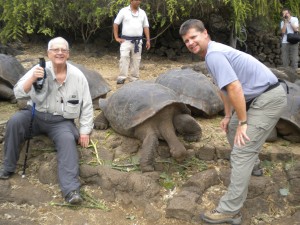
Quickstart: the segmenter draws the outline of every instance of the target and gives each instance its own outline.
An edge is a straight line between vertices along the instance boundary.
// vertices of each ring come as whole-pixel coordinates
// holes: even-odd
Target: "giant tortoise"
[[[290,82],[295,82],[297,80],[298,76],[296,72],[293,68],[289,67],[278,67],[274,68],[270,68],[270,69],[279,79],[286,80]]]
[[[210,117],[216,115],[221,112],[224,108],[222,101],[218,93],[217,87],[203,74],[195,71],[189,68],[184,69],[174,69],[170,70],[163,74],[159,75],[155,82],[163,85],[174,90],[178,94],[181,101],[186,104],[192,110],[192,115],[199,116]]]
[[[289,93],[287,95],[287,107],[281,117],[276,126],[277,133],[285,139],[290,141],[293,142],[300,142],[300,86],[294,83],[288,82],[290,81],[286,81],[286,86],[283,82],[282,85],[286,90],[288,86]]]
[[[184,140],[191,141],[197,141],[201,138],[202,132],[201,128],[197,122],[190,114],[190,110],[183,103],[179,101],[178,97],[174,91],[159,84],[147,81],[137,81],[127,84],[119,89],[107,99],[100,99],[99,104],[102,111],[95,120],[95,129],[107,129],[109,124],[117,133],[126,136],[136,138],[142,141],[140,164],[142,172],[154,171],[154,157],[155,151],[159,144],[159,139],[166,141],[170,149],[171,155],[179,162],[185,159],[187,153],[185,147],[179,140],[176,135],[176,131],[183,136]]]
[[[108,92],[112,90],[111,89],[108,83],[97,71],[93,70],[91,70],[80,64],[77,64],[73,62],[69,62],[73,65],[80,69],[83,73],[87,79],[89,86],[90,91],[93,102],[93,105],[95,109],[99,108],[99,98],[105,98]]]
[[[15,94],[14,96],[13,88],[21,76],[25,73],[25,69],[24,68],[18,60],[14,57],[9,55],[1,54],[0,55],[0,99],[8,100],[12,102],[12,103],[16,103]]]

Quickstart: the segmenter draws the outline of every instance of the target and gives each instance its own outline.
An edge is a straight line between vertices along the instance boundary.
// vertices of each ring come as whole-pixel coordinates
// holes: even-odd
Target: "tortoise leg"
[[[170,149],[170,152],[172,156],[176,161],[181,162],[186,158],[187,153],[186,149],[183,144],[179,141],[178,137],[176,136],[175,129],[171,120],[165,120],[160,123],[160,128],[159,126],[160,133],[166,142],[167,142]]]
[[[8,85],[2,84],[0,82],[0,97],[3,99],[10,100],[12,104],[13,103],[16,103],[16,101],[14,93],[12,88],[7,86]]]
[[[107,129],[109,127],[109,123],[105,116],[104,117],[104,113],[102,111],[95,119],[94,124],[94,128],[100,130],[98,129],[102,130]]]
[[[195,142],[200,140],[200,139],[202,135],[202,130],[200,126],[195,119],[191,116],[187,114],[179,114],[175,116],[173,120],[174,126],[178,133],[182,135],[185,141]]]
[[[300,135],[298,134],[290,134],[292,135],[284,136],[283,135],[283,139],[287,140],[293,143],[300,143]]]
[[[147,134],[143,141],[142,148],[141,148],[140,167],[142,172],[149,172],[154,171],[154,165],[155,151],[157,148],[159,144],[157,135],[153,133],[149,133],[151,134]]]

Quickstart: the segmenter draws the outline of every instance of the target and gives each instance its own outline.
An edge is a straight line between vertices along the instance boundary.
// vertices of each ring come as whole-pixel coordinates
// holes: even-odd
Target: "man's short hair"
[[[181,36],[185,35],[188,31],[189,29],[193,28],[197,30],[198,31],[203,32],[205,29],[205,27],[202,21],[200,20],[194,19],[190,19],[186,21],[181,25],[179,32],[180,36]]]
[[[289,14],[291,14],[291,12],[289,8],[283,8],[281,12],[286,11],[288,11]]]
[[[48,50],[50,50],[53,44],[57,42],[65,42],[66,48],[69,49],[69,44],[68,43],[64,38],[60,37],[56,37],[52,39],[48,42]]]

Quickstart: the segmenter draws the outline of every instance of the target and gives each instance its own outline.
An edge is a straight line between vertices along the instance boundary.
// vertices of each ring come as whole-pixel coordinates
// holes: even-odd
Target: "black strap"
[[[281,83],[284,83],[286,85],[286,89],[288,95],[289,93],[289,88],[285,80],[279,79],[277,80]]]
[[[141,41],[143,37],[141,36],[130,37],[130,36],[123,35],[120,37],[126,40],[131,40],[131,43],[134,43],[134,53],[135,53],[139,52],[139,48],[138,45],[140,41],[140,39]]]
[[[287,91],[287,94],[289,94],[289,88],[286,82],[284,81],[286,80],[278,79],[278,82],[274,84],[269,86],[263,93],[264,93],[273,89],[279,86],[281,82],[282,83],[285,83]],[[248,111],[248,108],[249,110],[251,104],[255,98],[252,99],[247,102],[246,103],[246,111]]]
[[[279,80],[278,82],[274,84],[269,86],[263,93],[264,93],[273,89],[279,86],[280,84]]]

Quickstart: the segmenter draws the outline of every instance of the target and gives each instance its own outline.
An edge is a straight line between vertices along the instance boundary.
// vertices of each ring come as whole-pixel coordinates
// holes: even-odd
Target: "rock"
[[[162,217],[161,213],[154,208],[151,204],[146,204],[146,206],[143,214],[144,218],[145,218],[151,222],[154,222],[158,220]]]
[[[190,222],[197,212],[196,213],[197,205],[197,200],[201,197],[197,194],[192,192],[185,192],[185,193],[179,196],[177,196],[170,200],[166,209],[166,217],[169,218],[175,218],[185,220]]]
[[[218,175],[215,169],[210,169],[196,174],[189,178],[186,183],[182,186],[185,191],[189,191],[201,195],[205,192],[206,189],[214,185],[215,185],[219,184]]]
[[[206,161],[213,160],[214,160],[216,156],[216,147],[214,146],[208,145],[206,145],[202,147],[196,152],[196,157],[202,160],[208,160]]]
[[[286,171],[290,188],[289,190],[291,194],[288,199],[291,203],[295,205],[299,205],[300,203],[300,165],[300,161],[298,161],[294,163],[290,169]]]

